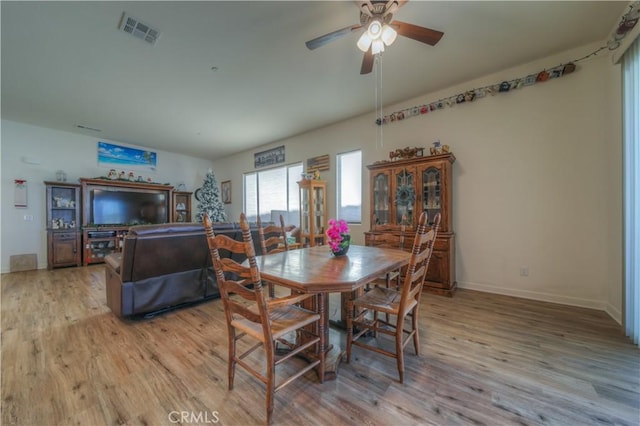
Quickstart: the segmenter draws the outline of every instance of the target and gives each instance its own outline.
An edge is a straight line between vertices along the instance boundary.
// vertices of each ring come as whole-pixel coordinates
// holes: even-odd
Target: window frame
[[[301,160],[283,165],[278,165],[262,169],[249,171],[250,172],[244,172],[242,181],[243,187],[243,195],[242,202],[243,210],[247,216],[247,219],[253,218],[247,212],[247,189],[246,182],[247,176],[251,175],[255,176],[256,184],[256,220],[260,215],[260,173],[261,173],[284,168],[286,170],[285,185],[287,192],[286,196],[287,212],[290,213],[297,210],[291,210],[291,204],[290,206],[291,196],[290,192],[291,188],[289,186],[291,169],[295,167],[300,167],[303,172],[304,170],[304,164]],[[298,213],[300,208],[299,201],[299,196],[295,197],[298,201],[297,209]],[[298,222],[299,220],[299,214],[298,216]]]

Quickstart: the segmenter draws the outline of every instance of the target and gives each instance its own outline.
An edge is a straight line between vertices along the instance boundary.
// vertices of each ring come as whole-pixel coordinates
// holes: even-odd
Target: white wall
[[[242,209],[242,173],[253,170],[253,153],[272,146],[285,145],[287,164],[319,155],[331,154],[331,170],[322,174],[328,182],[330,213],[335,210],[335,154],[361,148],[365,164],[388,158],[388,151],[409,146],[428,147],[435,139],[448,144],[457,158],[454,168],[454,229],[456,233],[457,281],[461,287],[607,310],[618,322],[621,309],[621,158],[619,69],[611,65],[611,59],[607,54],[578,63],[576,72],[561,78],[478,100],[384,126],[384,147],[376,148],[376,127],[372,113],[216,161],[214,167],[218,180],[233,180],[233,203],[227,211],[231,218],[238,217]],[[397,105],[384,107],[387,113],[447,97],[478,87],[524,76],[583,56],[599,47],[599,43],[569,51],[436,92],[422,95]],[[355,241],[362,244],[364,231],[369,228],[369,194],[368,171],[363,168],[363,225],[351,228]],[[529,277],[520,277],[520,266],[529,267]]]
[[[55,172],[60,169],[66,172],[68,182],[78,182],[79,177],[92,177],[105,176],[109,170],[97,166],[97,144],[98,140],[111,141],[72,133],[64,132],[6,120],[1,121],[1,167],[2,190],[1,223],[1,264],[2,272],[8,272],[10,255],[37,253],[39,268],[46,268],[47,259],[46,244],[46,213],[44,180],[55,180]],[[158,166],[155,172],[135,172],[156,182],[169,183],[175,186],[179,183],[185,183],[187,190],[192,191],[201,185],[211,162],[206,160],[167,152],[153,150],[157,152]],[[27,179],[28,208],[15,208],[13,204],[13,179]],[[40,164],[28,164],[23,161],[24,156],[38,160]],[[33,215],[33,222],[28,222],[23,220],[25,215]],[[197,207],[194,201],[193,208]]]
[[[622,216],[623,196],[623,156],[622,89],[622,69],[620,64],[613,65],[607,64],[606,70],[609,74],[605,76],[606,90],[610,97],[607,103],[610,109],[606,132],[606,153],[604,157],[604,169],[609,175],[610,189],[607,193],[606,204],[615,207],[608,211],[601,225],[605,227],[608,238],[604,242],[608,257],[606,261],[608,268],[607,272],[606,301],[605,309],[618,323],[622,323],[622,312],[624,287],[623,258],[623,220]]]
[[[436,139],[450,145],[458,160],[454,165],[454,229],[456,233],[457,280],[460,287],[604,309],[619,322],[622,302],[621,145],[620,70],[607,55],[580,62],[574,74],[505,94],[500,94],[384,126],[384,146],[377,147],[373,112],[233,156],[212,162],[166,152],[158,151],[158,170],[152,177],[159,182],[185,183],[190,191],[200,186],[208,167],[212,164],[218,181],[232,180],[233,204],[225,206],[230,219],[237,218],[242,210],[242,173],[253,170],[253,153],[274,146],[285,144],[287,163],[302,161],[314,156],[331,154],[331,170],[322,174],[328,182],[330,212],[335,210],[335,154],[362,148],[365,165],[388,157],[388,151],[409,146],[427,147]],[[55,180],[55,170],[65,170],[69,181],[106,174],[96,163],[96,138],[2,120],[1,250],[2,272],[9,270],[9,257],[15,254],[38,253],[39,267],[46,267],[44,180]],[[599,47],[599,43],[566,52],[386,107],[387,112],[426,103],[474,88],[522,76],[581,57]],[[363,243],[363,232],[369,228],[368,169],[363,168],[363,225],[351,227],[355,243]],[[28,179],[28,209],[13,208],[13,179]],[[24,156],[41,160],[37,166],[22,162]],[[519,276],[520,266],[529,266],[529,277]],[[34,215],[33,223],[23,221],[24,214]]]

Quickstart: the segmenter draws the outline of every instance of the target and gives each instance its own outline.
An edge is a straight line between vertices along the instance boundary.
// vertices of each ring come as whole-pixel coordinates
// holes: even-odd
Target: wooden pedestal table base
[[[347,255],[334,257],[327,246],[310,247],[257,257],[256,259],[262,279],[301,293],[317,293],[320,297],[309,299],[307,307],[317,310],[321,318],[314,332],[321,336],[317,351],[325,351],[325,380],[336,379],[338,367],[343,351],[338,343],[331,345],[329,331],[328,294],[352,292],[375,280],[379,276],[409,264],[410,253],[396,249],[351,245]]]

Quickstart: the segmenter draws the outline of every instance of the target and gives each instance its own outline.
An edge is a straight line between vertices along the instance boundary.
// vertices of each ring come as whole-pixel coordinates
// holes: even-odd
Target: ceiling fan
[[[385,45],[389,46],[395,39],[398,34],[432,46],[436,44],[443,37],[443,32],[399,21],[393,19],[393,15],[409,0],[356,0],[360,13],[360,23],[331,32],[306,42],[306,46],[311,50],[315,49],[354,32],[364,31],[358,41],[357,45],[359,49],[365,52],[361,68],[360,74],[369,74],[373,68],[374,55],[383,52]]]

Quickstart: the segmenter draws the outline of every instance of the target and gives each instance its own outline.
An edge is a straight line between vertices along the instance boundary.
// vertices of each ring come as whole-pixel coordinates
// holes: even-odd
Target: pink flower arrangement
[[[341,249],[341,244],[344,238],[344,236],[348,235],[349,229],[346,220],[339,220],[331,219],[327,222],[329,226],[326,232],[328,239],[328,243],[333,251],[337,251]]]

